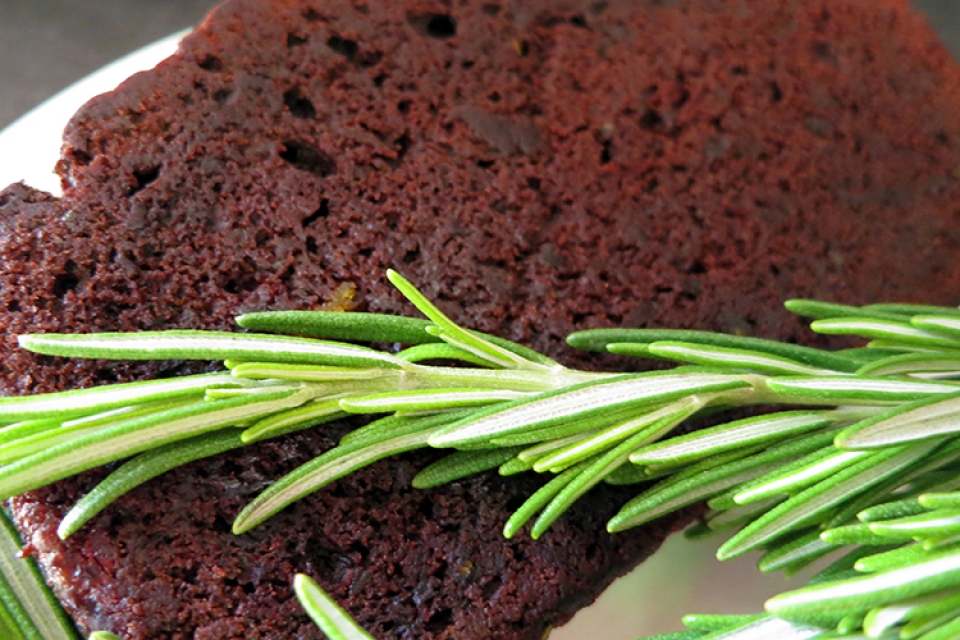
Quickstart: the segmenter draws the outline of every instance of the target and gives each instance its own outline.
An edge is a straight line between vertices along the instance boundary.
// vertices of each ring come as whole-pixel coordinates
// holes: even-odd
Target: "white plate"
[[[650,559],[629,575],[619,580],[592,606],[578,613],[572,622],[552,634],[550,640],[580,640],[586,638],[601,638],[605,640],[634,640],[640,636],[682,629],[680,618],[686,613],[752,613],[761,611],[763,601],[775,593],[804,584],[799,578],[786,583],[780,575],[762,576],[754,567],[755,555],[720,564],[713,556],[718,540],[690,542],[675,535]],[[130,75],[150,68],[174,52],[183,33],[178,33],[128,55],[76,83],[26,114],[0,133],[0,187],[22,180],[34,187],[59,195],[60,183],[52,169],[59,158],[62,131],[71,116],[90,98],[115,88]]]
[[[59,179],[54,172],[54,167],[59,158],[62,132],[68,121],[79,108],[93,97],[114,89],[124,80],[135,73],[151,68],[174,53],[180,40],[189,30],[165,38],[123,57],[70,86],[33,109],[0,132],[0,190],[7,185],[21,180],[34,187],[57,195],[61,193]]]

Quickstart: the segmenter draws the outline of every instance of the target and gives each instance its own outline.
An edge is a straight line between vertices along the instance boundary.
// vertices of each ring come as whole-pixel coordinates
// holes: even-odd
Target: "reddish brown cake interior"
[[[177,363],[134,365],[40,359],[15,350],[16,333],[230,327],[232,314],[254,310],[317,307],[348,282],[357,310],[411,312],[382,278],[387,267],[400,269],[458,322],[531,345],[576,366],[599,364],[562,346],[573,329],[612,325],[694,327],[793,340],[809,339],[779,303],[789,297],[816,297],[851,303],[890,300],[957,304],[960,281],[960,70],[901,0],[610,1],[514,2],[232,0],[213,13],[172,59],[84,106],[67,128],[60,171],[66,191],[60,200],[17,185],[0,193],[0,329],[4,338],[0,390],[11,395],[202,369]],[[16,516],[59,596],[82,630],[109,629],[129,639],[320,638],[292,597],[289,578],[299,570],[313,575],[379,638],[539,638],[653,550],[673,523],[608,537],[602,524],[632,492],[598,488],[538,542],[498,535],[507,515],[543,481],[535,477],[505,480],[490,474],[425,493],[408,486],[427,454],[381,463],[317,493],[244,537],[228,533],[235,512],[273,479],[332,445],[346,427],[335,425],[184,467],[134,491],[64,544],[54,534],[60,515],[104,473],[94,472],[12,501]]]

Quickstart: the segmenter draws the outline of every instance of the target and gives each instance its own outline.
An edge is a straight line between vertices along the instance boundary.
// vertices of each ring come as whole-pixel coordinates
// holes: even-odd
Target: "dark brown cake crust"
[[[818,297],[853,303],[888,299],[957,303],[960,248],[960,72],[903,1],[512,2],[233,0],[213,14],[172,59],[84,106],[66,131],[60,201],[17,185],[0,194],[0,326],[4,339],[0,391],[10,395],[190,370],[181,364],[123,365],[35,358],[14,349],[18,332],[228,327],[235,312],[313,307],[329,300],[342,282],[355,284],[357,309],[410,312],[382,279],[386,266],[401,269],[458,322],[521,341],[583,367],[594,362],[563,347],[562,338],[573,329],[607,325],[695,327],[801,340],[800,323],[779,307],[787,297]],[[54,536],[59,517],[96,480],[97,472],[15,500],[15,513],[59,595],[83,629],[108,628],[130,639],[319,638],[293,599],[288,581],[297,570],[312,574],[379,638],[538,638],[656,547],[670,523],[610,538],[601,526],[630,493],[600,488],[537,543],[498,536],[508,512],[537,487],[538,478],[502,480],[492,474],[425,493],[408,486],[424,455],[381,463],[314,495],[244,537],[228,534],[235,512],[268,482],[335,442],[337,430],[324,428],[179,469],[130,494],[64,544]]]

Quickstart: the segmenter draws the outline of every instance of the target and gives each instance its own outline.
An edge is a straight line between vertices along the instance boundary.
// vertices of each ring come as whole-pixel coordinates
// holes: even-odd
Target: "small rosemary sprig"
[[[545,483],[505,524],[508,538],[526,528],[538,538],[575,502],[600,482],[641,485],[637,495],[607,525],[612,533],[636,526],[703,499],[712,510],[688,535],[736,529],[717,554],[723,559],[762,549],[761,569],[792,572],[845,545],[856,545],[850,557],[822,573],[812,586],[770,600],[767,616],[695,616],[685,619],[692,629],[679,638],[820,637],[836,633],[925,638],[949,637],[960,619],[960,476],[960,310],[899,304],[856,307],[800,300],[786,303],[791,310],[816,319],[811,328],[822,333],[858,335],[870,339],[866,347],[833,352],[759,339],[695,331],[611,329],[578,332],[567,339],[574,347],[681,363],[674,370],[631,374],[574,371],[519,345],[458,327],[398,273],[387,277],[429,320],[366,314],[295,312],[248,314],[237,318],[241,327],[266,333],[240,334],[187,331],[129,334],[20,336],[23,347],[52,356],[223,360],[229,372],[0,401],[0,498],[6,498],[107,462],[132,458],[88,494],[66,517],[58,533],[66,538],[125,491],[181,463],[352,414],[386,415],[344,437],[339,445],[277,481],[238,514],[233,531],[242,534],[300,498],[378,459],[426,446],[453,451],[415,477],[414,486],[430,487],[495,467],[504,475],[530,471],[546,475]],[[692,415],[758,405],[768,412],[678,437],[672,433]],[[391,354],[341,341],[405,343],[410,348]],[[316,610],[322,600],[302,578],[299,583]],[[430,364],[439,360],[461,362],[457,366]]]

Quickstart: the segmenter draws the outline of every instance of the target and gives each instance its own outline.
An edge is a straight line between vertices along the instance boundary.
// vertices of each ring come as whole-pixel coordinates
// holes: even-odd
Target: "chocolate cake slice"
[[[87,104],[68,126],[60,169],[65,191],[60,200],[17,184],[0,193],[0,391],[13,395],[197,371],[199,365],[80,362],[33,356],[15,349],[18,332],[232,328],[232,316],[245,311],[336,306],[390,313],[412,312],[382,279],[386,267],[400,269],[459,323],[526,343],[574,366],[617,366],[565,348],[563,336],[576,329],[610,325],[692,327],[798,340],[801,325],[779,306],[788,297],[815,297],[856,304],[883,299],[956,304],[960,281],[960,70],[902,0],[635,1],[231,0],[214,12],[168,61]],[[65,543],[55,536],[59,518],[105,471],[95,471],[13,500],[14,514],[58,595],[82,631],[105,628],[130,639],[320,638],[291,593],[294,572],[310,573],[378,638],[539,638],[654,550],[676,521],[610,536],[602,525],[633,492],[628,488],[597,487],[540,540],[500,537],[505,518],[543,482],[537,476],[503,479],[491,473],[427,492],[410,489],[410,478],[433,457],[427,452],[378,463],[296,504],[249,534],[232,536],[229,525],[239,509],[270,482],[329,447],[352,425],[340,424],[292,435],[175,470],[127,495]]]

